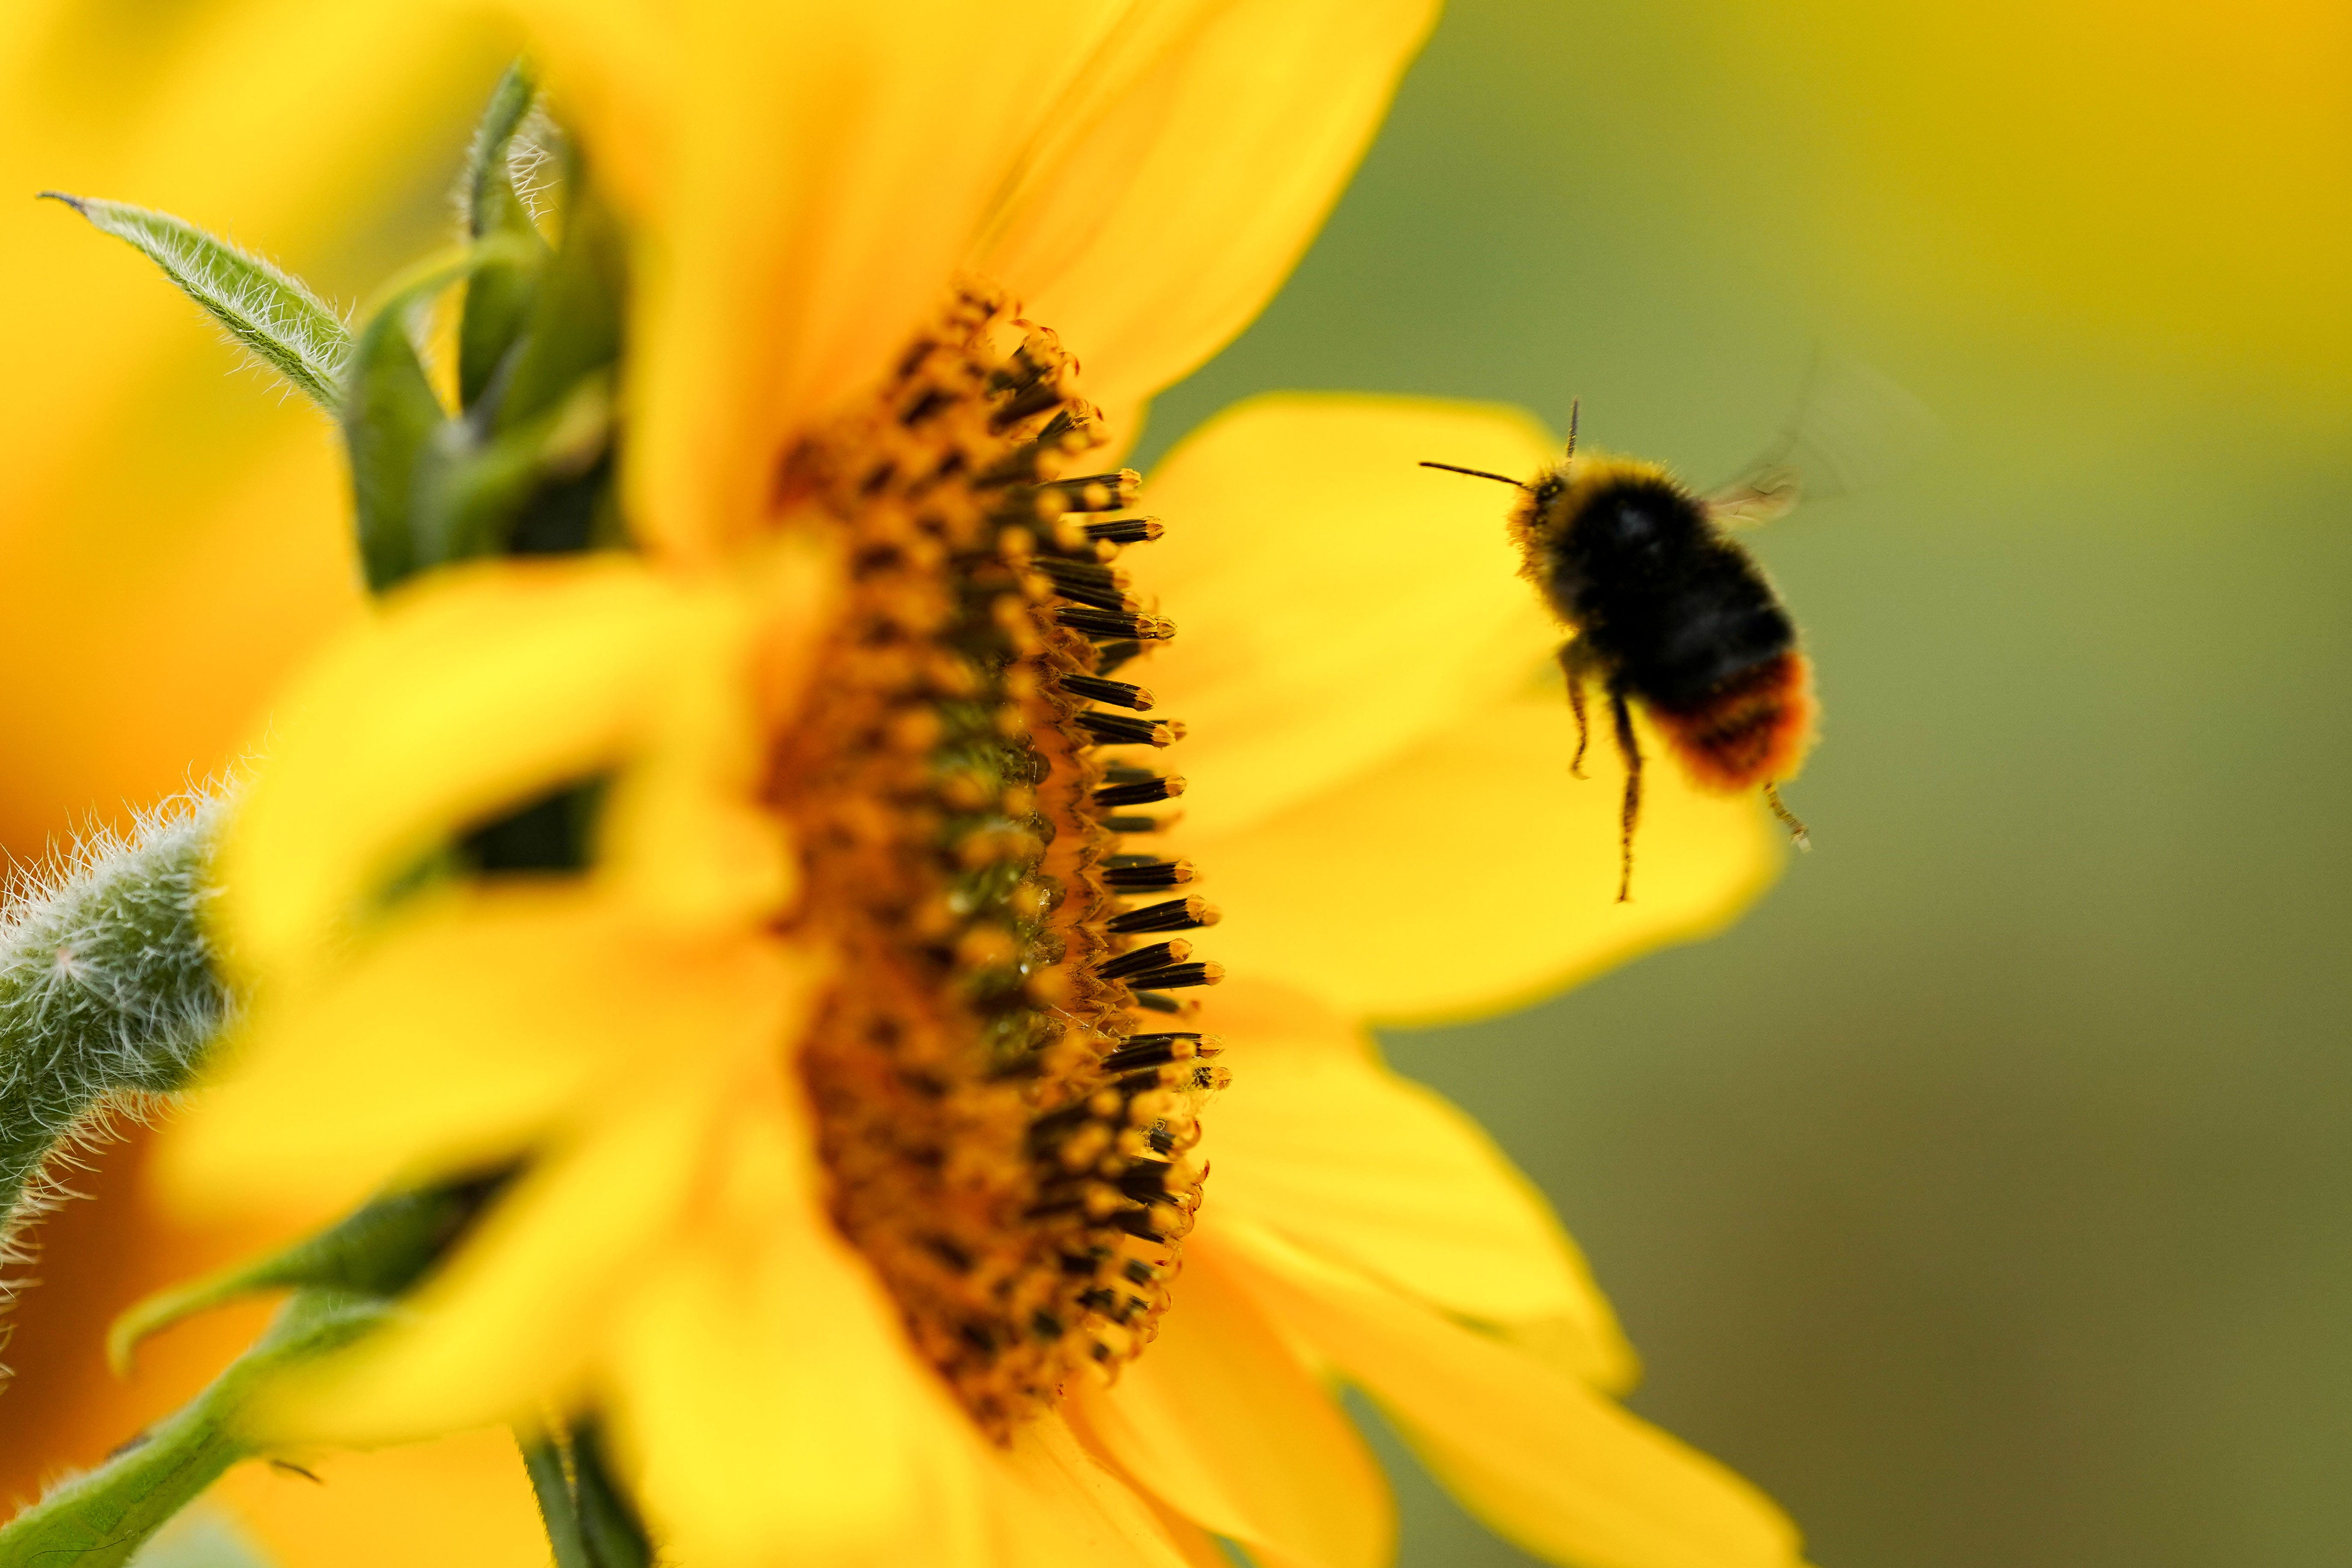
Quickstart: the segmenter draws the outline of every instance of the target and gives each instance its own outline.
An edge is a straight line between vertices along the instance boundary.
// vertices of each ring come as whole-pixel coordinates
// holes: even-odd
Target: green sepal
[[[539,277],[551,252],[512,182],[509,153],[536,99],[536,84],[519,61],[502,78],[470,144],[463,190],[467,237],[478,241],[501,236],[514,239],[521,252],[514,261],[486,265],[470,279],[459,327],[458,380],[461,406],[471,409],[485,393],[527,325],[536,296]]]
[[[383,1195],[329,1228],[260,1260],[237,1265],[150,1296],[122,1313],[109,1329],[108,1357],[117,1374],[128,1374],[136,1345],[148,1336],[186,1318],[238,1299],[275,1289],[292,1289],[391,1298],[408,1289],[430,1267],[478,1211],[498,1179],[425,1188]]]
[[[409,310],[452,283],[466,269],[463,258],[432,263],[392,291],[390,298],[370,319],[359,336],[347,376],[342,421],[351,466],[359,549],[365,580],[379,594],[410,574],[416,567],[409,527],[410,500],[417,468],[427,443],[447,416],[408,334]]]
[[[313,1288],[299,1291],[281,1309],[264,1336],[191,1403],[159,1422],[98,1468],[62,1482],[0,1529],[0,1568],[115,1568],[128,1562],[144,1542],[232,1465],[261,1451],[238,1419],[253,1395],[275,1373],[347,1345],[383,1321],[394,1307],[382,1297]]]
[[[625,240],[615,217],[587,192],[588,185],[575,168],[566,184],[574,196],[566,213],[561,247],[545,270],[513,368],[494,415],[494,427],[502,431],[523,425],[563,403],[583,380],[615,366],[620,357],[626,279]]]
[[[375,593],[385,591],[421,568],[412,528],[412,500],[420,466],[431,456],[436,434],[449,417],[409,337],[409,314],[444,289],[486,266],[515,259],[520,247],[510,238],[499,237],[417,265],[392,284],[359,334],[345,380],[342,422],[351,465],[359,548],[366,583]]]
[[[590,1420],[576,1426],[572,1436],[573,1479],[583,1538],[587,1556],[595,1568],[651,1568],[653,1554],[647,1531],[630,1499],[612,1477],[599,1425]]]
[[[104,232],[126,241],[152,260],[179,289],[215,319],[236,342],[278,371],[330,414],[338,412],[343,372],[353,350],[352,336],[336,313],[299,280],[266,260],[169,215],[128,205],[50,191],[40,195],[68,205]]]
[[[411,503],[418,569],[505,551],[520,519],[549,486],[585,475],[606,452],[612,428],[612,398],[606,377],[596,374],[580,383],[567,399],[532,419],[480,443],[471,420],[451,421],[437,432],[433,458],[421,468]]]
[[[598,1422],[593,1418],[579,1421],[565,1433],[518,1433],[518,1436],[548,1534],[556,1568],[650,1568],[655,1556],[648,1534],[631,1500],[612,1478]]]
[[[593,1568],[583,1538],[567,1453],[562,1442],[551,1436],[518,1434],[518,1439],[549,1541],[555,1568]]]

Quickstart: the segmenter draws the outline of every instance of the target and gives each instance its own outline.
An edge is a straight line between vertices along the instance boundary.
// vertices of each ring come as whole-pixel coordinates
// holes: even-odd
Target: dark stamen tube
[[[1053,481],[1039,487],[1040,491],[1058,493],[1066,500],[1069,510],[1080,511],[1107,511],[1131,508],[1139,493],[1142,476],[1131,468],[1111,473],[1086,476]]]
[[[1155,541],[1163,536],[1164,527],[1159,519],[1147,517],[1088,523],[1084,526],[1086,533],[1092,539],[1116,543],[1143,542]]]
[[[1222,965],[1214,963],[1186,963],[1169,965],[1129,977],[1130,986],[1160,991],[1217,984],[1223,980],[1224,972]]]
[[[1198,1056],[1216,1054],[1216,1043],[1197,1034],[1168,1033],[1133,1036],[1102,1059],[1104,1068],[1110,1072],[1124,1072],[1164,1066]]]
[[[1123,590],[1130,586],[1128,574],[1090,561],[1073,560],[1055,555],[1039,555],[1032,562],[1034,568],[1058,583],[1067,583],[1109,590]]]
[[[1144,770],[1111,770],[1106,776],[1115,781],[1097,788],[1091,795],[1094,803],[1098,808],[1146,805],[1181,795],[1187,787],[1183,775],[1156,776]],[[1122,773],[1141,773],[1140,778],[1121,778]]]
[[[1104,744],[1145,744],[1164,748],[1177,739],[1177,731],[1169,724],[1118,714],[1088,710],[1074,715],[1076,723]]]
[[[1123,935],[1197,929],[1217,924],[1220,913],[1198,896],[1152,905],[1113,917],[1107,922],[1108,931]]]
[[[1187,959],[1191,952],[1191,942],[1181,940],[1157,943],[1122,954],[1103,963],[1097,971],[1104,979],[1117,979],[1154,970]]]
[[[993,429],[1002,431],[1021,420],[1061,403],[1065,396],[1064,391],[1054,380],[1045,379],[1015,393],[992,410],[991,424]]]
[[[1149,710],[1154,706],[1154,699],[1148,689],[1130,684],[1079,675],[1066,675],[1059,678],[1059,685],[1065,690],[1080,697],[1139,711]]]
[[[1135,863],[1107,865],[1103,872],[1106,883],[1111,888],[1124,890],[1168,888],[1183,884],[1194,879],[1195,868],[1188,859],[1165,861],[1146,858]]]
[[[1174,625],[1166,619],[1129,612],[1063,605],[1053,612],[1057,624],[1090,637],[1104,639],[1164,640],[1174,636]]]
[[[1073,582],[1052,580],[1052,591],[1063,598],[1108,611],[1133,613],[1139,609],[1139,602],[1116,589]]]

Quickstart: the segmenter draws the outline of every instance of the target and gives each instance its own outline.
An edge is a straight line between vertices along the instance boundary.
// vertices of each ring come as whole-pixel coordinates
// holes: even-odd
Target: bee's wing
[[[1703,503],[1712,519],[1731,527],[1752,527],[1776,521],[1792,511],[1803,492],[1803,476],[1796,466],[1788,463],[1760,462],[1738,478],[1703,499]]]
[[[1801,490],[1807,500],[1827,500],[1876,485],[1916,462],[1942,439],[1941,424],[1925,404],[1881,372],[1851,358],[1816,353],[1791,420],[1771,449],[1706,500],[1712,516],[1735,527],[1774,521],[1794,508]]]

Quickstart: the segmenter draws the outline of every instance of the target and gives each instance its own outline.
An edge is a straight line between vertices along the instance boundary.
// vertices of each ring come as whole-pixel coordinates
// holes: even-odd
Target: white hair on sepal
[[[515,194],[534,222],[545,228],[559,206],[568,153],[565,134],[556,121],[547,112],[543,98],[534,103],[508,145],[507,174]]]

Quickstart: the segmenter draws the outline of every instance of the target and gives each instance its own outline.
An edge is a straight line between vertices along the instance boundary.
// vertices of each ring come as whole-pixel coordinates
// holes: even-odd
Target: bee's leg
[[[1564,675],[1569,700],[1578,731],[1578,742],[1570,765],[1571,775],[1580,779],[1586,777],[1581,768],[1589,740],[1589,727],[1585,699],[1585,679],[1591,671],[1591,661],[1583,638],[1580,637],[1562,643],[1556,656]]]
[[[1801,851],[1808,851],[1811,848],[1809,832],[1802,821],[1794,816],[1781,801],[1775,784],[1769,782],[1763,785],[1763,797],[1769,809],[1789,832],[1795,847]]]
[[[1641,806],[1643,759],[1622,688],[1612,685],[1610,691],[1617,745],[1627,770],[1621,815],[1621,882],[1616,902],[1630,902],[1633,837]]]

